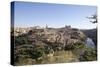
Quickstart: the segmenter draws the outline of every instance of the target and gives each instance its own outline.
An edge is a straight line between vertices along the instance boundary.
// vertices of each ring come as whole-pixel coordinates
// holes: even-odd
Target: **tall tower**
[[[46,23],[46,28],[47,30],[48,26]]]

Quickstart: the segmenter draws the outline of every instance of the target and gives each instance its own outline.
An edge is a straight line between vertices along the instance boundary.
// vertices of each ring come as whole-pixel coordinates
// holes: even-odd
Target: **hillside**
[[[82,32],[78,29],[74,28],[69,27],[71,26],[65,26],[67,27],[59,28],[38,28],[40,27],[36,28],[32,27],[30,28],[18,28],[14,30],[15,41],[14,52],[15,65],[33,64],[40,64],[51,63],[55,63],[59,62],[57,63],[69,62],[86,61],[92,61],[97,59],[96,55],[96,51],[95,49],[86,47],[85,42],[85,41],[87,38],[87,36]]]

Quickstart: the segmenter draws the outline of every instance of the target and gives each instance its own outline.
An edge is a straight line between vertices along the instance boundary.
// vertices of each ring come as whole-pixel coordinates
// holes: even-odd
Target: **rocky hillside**
[[[84,42],[84,41],[86,37],[80,30],[73,28],[69,28],[63,27],[65,28],[57,28],[59,29],[55,28],[51,28],[39,29],[32,29],[28,31],[28,32],[24,34],[24,33],[20,35],[25,35],[34,42],[31,43],[34,44],[35,42],[35,45],[38,45],[38,42],[43,43],[48,43],[46,44],[50,43],[50,45],[52,45],[56,43],[58,47],[58,45],[65,47],[67,45],[68,45],[78,42]]]

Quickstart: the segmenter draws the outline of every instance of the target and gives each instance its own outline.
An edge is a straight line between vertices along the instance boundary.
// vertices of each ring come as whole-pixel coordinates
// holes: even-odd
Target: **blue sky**
[[[17,27],[27,27],[38,26],[45,27],[46,25],[46,24],[50,27],[58,28],[60,27],[64,27],[66,25],[71,25],[73,27],[83,29],[91,29],[96,27],[98,25],[94,24],[93,25],[90,21],[89,23],[89,20],[85,17],[93,15],[95,12],[96,14],[97,7],[95,6],[76,5],[60,4],[53,4],[43,3],[39,3],[23,2],[15,2],[15,8],[14,17],[15,15],[14,20],[16,28]]]

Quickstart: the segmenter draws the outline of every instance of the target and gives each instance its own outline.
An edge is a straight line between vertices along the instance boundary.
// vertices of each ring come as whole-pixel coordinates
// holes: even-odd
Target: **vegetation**
[[[97,14],[95,14],[89,17],[86,17],[92,21],[89,22],[95,23],[99,22],[97,20]]]
[[[97,59],[97,50],[92,48],[85,48],[84,54],[81,55],[80,58],[81,61],[96,61]]]
[[[15,36],[15,46],[26,44],[32,44],[32,42],[33,42],[31,38],[30,38],[25,34],[23,34],[19,36]]]

